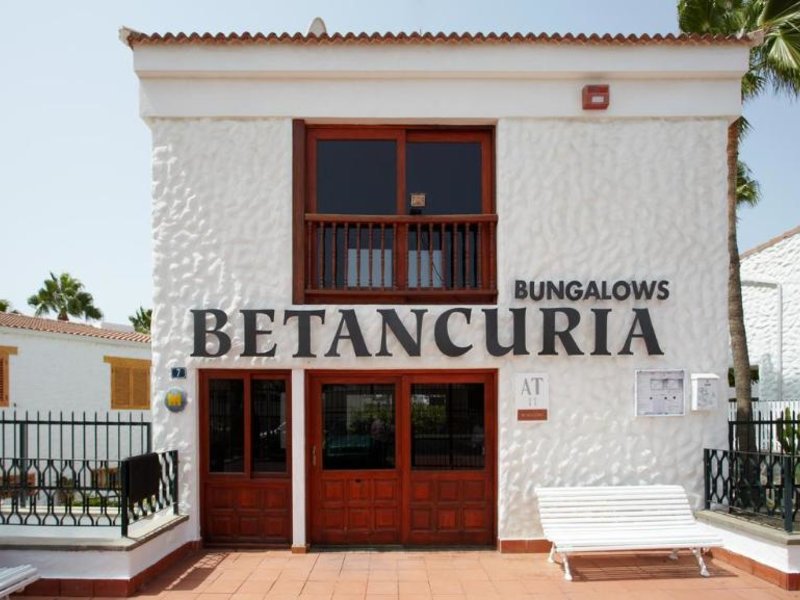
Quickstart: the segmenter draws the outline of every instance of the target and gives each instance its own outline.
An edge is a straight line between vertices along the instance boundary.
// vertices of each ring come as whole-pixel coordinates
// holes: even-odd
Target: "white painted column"
[[[306,480],[305,473],[306,469],[305,454],[306,443],[305,436],[305,378],[303,369],[293,369],[291,383],[291,409],[292,425],[291,429],[292,453],[292,549],[298,551],[305,551],[306,545]]]

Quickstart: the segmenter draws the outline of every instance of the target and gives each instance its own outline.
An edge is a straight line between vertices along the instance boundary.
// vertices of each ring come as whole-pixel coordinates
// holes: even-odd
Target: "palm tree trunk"
[[[727,151],[728,183],[727,199],[729,269],[728,286],[728,315],[733,362],[736,393],[736,421],[752,421],[750,365],[744,323],[739,254],[737,238],[737,196],[736,192],[739,125],[738,119],[728,128]],[[755,451],[755,442],[752,426],[738,426],[736,430],[736,445],[739,451]]]

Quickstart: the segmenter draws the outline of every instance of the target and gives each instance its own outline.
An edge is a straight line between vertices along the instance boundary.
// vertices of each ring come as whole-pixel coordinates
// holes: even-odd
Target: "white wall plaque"
[[[720,380],[718,375],[711,373],[697,373],[691,375],[691,408],[695,411],[713,410],[717,407],[719,394]]]
[[[635,374],[635,416],[681,416],[685,414],[685,369],[673,369],[671,370],[637,370]]]
[[[549,379],[547,373],[519,373],[515,375],[514,384],[515,388],[514,393],[518,421],[547,421],[549,417]]]

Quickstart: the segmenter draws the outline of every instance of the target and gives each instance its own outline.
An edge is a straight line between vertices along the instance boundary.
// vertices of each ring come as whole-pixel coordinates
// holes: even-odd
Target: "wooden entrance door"
[[[397,378],[385,377],[330,376],[313,378],[310,386],[309,449],[311,475],[311,543],[343,545],[396,544],[401,540],[400,503],[401,479],[397,458]]]
[[[200,439],[201,491],[201,524],[204,542],[211,544],[262,545],[285,545],[291,543],[291,455],[290,374],[286,372],[201,371]]]
[[[380,372],[351,374],[320,373],[309,376],[308,429],[310,543],[335,545],[374,544],[454,545],[491,545],[495,543],[496,385],[494,372],[466,372],[389,374]]]

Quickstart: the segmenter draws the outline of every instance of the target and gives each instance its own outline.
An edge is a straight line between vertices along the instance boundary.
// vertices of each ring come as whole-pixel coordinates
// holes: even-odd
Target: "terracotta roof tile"
[[[475,43],[505,44],[510,43],[543,44],[631,45],[695,45],[732,44],[753,45],[754,35],[667,34],[587,34],[507,33],[458,33],[454,32],[422,33],[415,32],[405,33],[354,32],[325,34],[277,33],[246,32],[216,33],[144,33],[123,28],[119,31],[121,39],[131,47],[146,45],[182,45],[193,44],[216,45],[293,44],[440,44]]]
[[[123,331],[96,327],[87,324],[61,321],[10,313],[0,313],[0,327],[46,332],[98,338],[110,340],[135,342],[149,344],[151,340],[149,335],[131,331]]]

